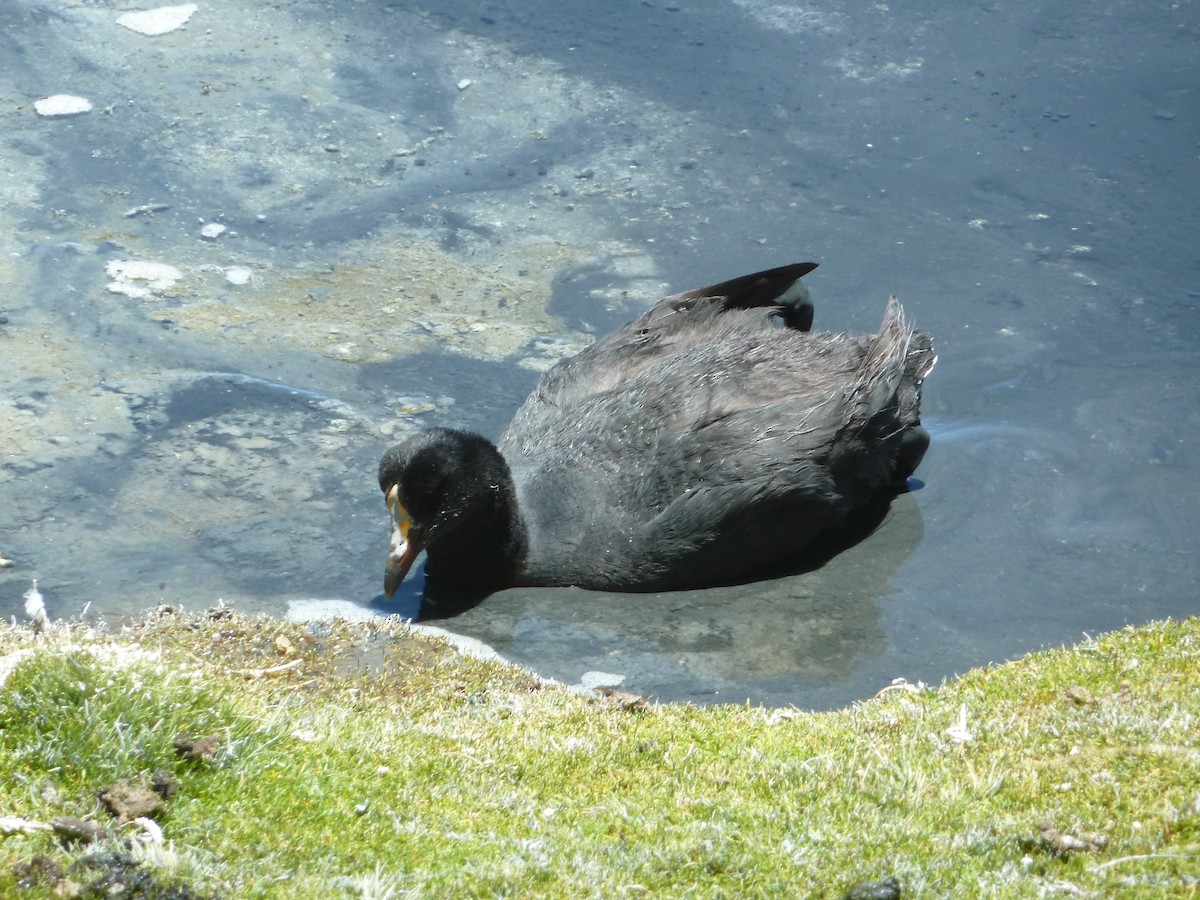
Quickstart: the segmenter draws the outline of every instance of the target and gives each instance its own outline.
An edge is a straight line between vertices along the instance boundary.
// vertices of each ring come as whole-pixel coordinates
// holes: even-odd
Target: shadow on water
[[[888,643],[879,622],[880,600],[893,592],[889,578],[918,544],[923,532],[919,508],[910,493],[889,501],[886,497],[855,514],[842,530],[832,531],[786,565],[760,574],[754,581],[698,590],[652,593],[614,593],[573,588],[514,588],[486,596],[447,592],[429,584],[421,594],[422,571],[409,579],[385,609],[396,613],[420,603],[418,618],[484,642],[511,660],[568,683],[615,685],[665,701],[741,701],[752,695],[759,702],[833,706],[860,695],[864,687],[851,678],[858,662],[882,653]]]

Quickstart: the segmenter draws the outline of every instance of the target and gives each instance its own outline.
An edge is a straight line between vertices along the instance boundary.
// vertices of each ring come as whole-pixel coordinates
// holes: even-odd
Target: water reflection
[[[420,619],[481,640],[513,660],[568,683],[598,679],[665,700],[746,701],[814,705],[814,697],[834,695],[859,664],[882,653],[888,642],[879,621],[879,602],[895,592],[891,577],[922,539],[921,515],[913,494],[905,494],[864,512],[845,532],[830,536],[792,568],[805,570],[742,585],[666,593],[626,594],[550,588],[504,590],[479,602],[433,593],[420,608]],[[420,592],[421,575],[407,581],[402,606]]]

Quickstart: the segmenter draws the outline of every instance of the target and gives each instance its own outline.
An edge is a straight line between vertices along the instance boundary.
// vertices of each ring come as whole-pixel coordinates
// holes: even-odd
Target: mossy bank
[[[1200,890],[1200,620],[1157,623],[974,672],[935,690],[897,684],[865,702],[834,712],[647,704],[632,696],[584,696],[543,682],[516,668],[464,657],[399,623],[300,625],[233,614],[227,609],[194,616],[165,610],[119,632],[62,624],[41,633],[14,626],[0,630],[0,893],[5,896],[232,897],[581,896],[841,896],[864,881],[879,880],[871,895],[909,896],[1195,896]]]

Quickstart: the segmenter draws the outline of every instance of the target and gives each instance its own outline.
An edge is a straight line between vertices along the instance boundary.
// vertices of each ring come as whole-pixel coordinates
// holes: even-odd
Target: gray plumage
[[[814,264],[786,266],[666,298],[629,324],[546,373],[493,448],[480,437],[438,428],[391,448],[381,461],[380,484],[386,494],[394,485],[428,554],[427,573],[434,582],[488,589],[514,585],[575,585],[597,589],[656,590],[698,586],[745,577],[792,556],[851,511],[903,483],[919,462],[929,439],[919,423],[920,384],[935,362],[929,337],[909,328],[897,298],[890,298],[877,335],[811,333],[812,306],[799,280]]]

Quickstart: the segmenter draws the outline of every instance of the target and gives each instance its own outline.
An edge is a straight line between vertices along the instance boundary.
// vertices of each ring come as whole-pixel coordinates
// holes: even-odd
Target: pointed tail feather
[[[644,316],[648,323],[657,321],[668,315],[683,313],[706,314],[733,309],[746,309],[774,307],[787,325],[800,331],[810,331],[813,317],[813,307],[807,291],[800,279],[818,267],[817,263],[806,262],[788,265],[743,276],[720,283],[671,295],[665,298]]]
[[[913,333],[906,323],[902,307],[897,297],[893,294],[889,299],[881,327],[859,365],[854,390],[854,406],[866,416],[888,405],[896,394],[905,373],[905,365]]]

